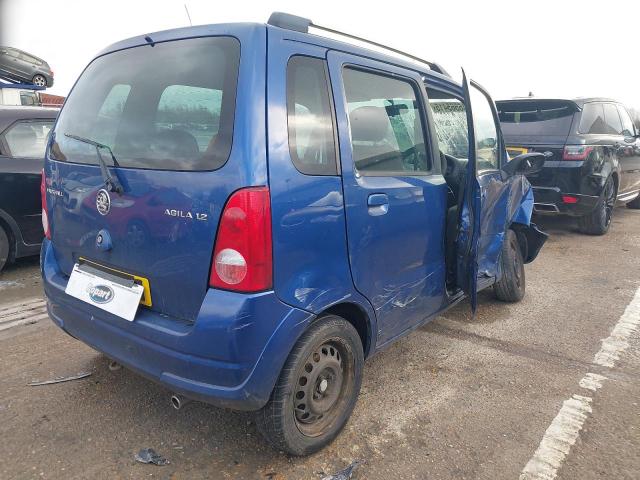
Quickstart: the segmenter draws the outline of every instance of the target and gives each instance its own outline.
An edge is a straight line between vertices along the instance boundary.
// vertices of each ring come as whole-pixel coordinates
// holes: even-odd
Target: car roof
[[[495,102],[498,103],[511,101],[526,102],[551,101],[561,101],[572,102],[581,109],[588,103],[598,102],[621,103],[616,100],[611,98],[603,97],[587,97],[565,98],[555,98],[551,97],[547,98],[533,97],[513,97],[515,98],[498,100]]]
[[[43,59],[33,54],[17,48],[8,46],[1,46],[0,44],[0,49],[4,49],[11,50],[21,53],[22,53],[31,57],[46,64],[48,63]]]
[[[178,28],[135,36],[115,43],[102,50],[95,58],[117,51],[133,47],[167,41],[207,36],[224,35],[234,36],[247,33],[247,37],[257,38],[256,33],[261,30],[274,30],[286,32],[287,40],[297,41],[367,57],[371,59],[409,69],[433,80],[438,84],[442,83],[457,90],[461,88],[461,84],[450,77],[431,69],[425,64],[418,63],[399,56],[385,54],[375,50],[358,45],[311,33],[305,33],[282,28],[268,24],[256,23],[225,23]]]
[[[59,111],[57,108],[35,107],[21,106],[0,106],[0,132],[1,132],[17,120],[42,119],[55,119]]]

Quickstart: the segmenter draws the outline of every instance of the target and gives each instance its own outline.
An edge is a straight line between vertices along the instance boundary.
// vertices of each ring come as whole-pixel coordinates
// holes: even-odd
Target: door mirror
[[[517,174],[528,175],[540,172],[548,156],[540,152],[534,152],[532,153],[527,153],[516,156],[503,167],[503,170],[507,175],[512,176]]]

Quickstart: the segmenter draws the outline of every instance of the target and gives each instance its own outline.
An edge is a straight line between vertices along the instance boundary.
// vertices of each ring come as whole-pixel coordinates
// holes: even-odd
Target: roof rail
[[[267,23],[270,25],[285,29],[291,30],[303,33],[309,33],[309,27],[311,27],[345,37],[367,43],[409,58],[420,63],[426,64],[430,69],[443,75],[450,76],[446,70],[437,63],[431,62],[394,48],[360,37],[319,25],[315,24],[309,19],[282,12],[273,12],[270,17]]]

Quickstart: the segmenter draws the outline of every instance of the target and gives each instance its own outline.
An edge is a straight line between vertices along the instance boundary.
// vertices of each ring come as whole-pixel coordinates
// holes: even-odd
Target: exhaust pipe
[[[178,394],[173,394],[170,399],[171,403],[171,404],[175,410],[179,410],[192,401],[190,400],[192,399],[187,398],[182,395]]]

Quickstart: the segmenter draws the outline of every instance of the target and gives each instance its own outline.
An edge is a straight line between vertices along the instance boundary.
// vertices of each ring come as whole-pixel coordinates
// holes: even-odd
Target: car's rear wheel
[[[307,455],[319,450],[331,442],[344,427],[356,403],[361,384],[364,359],[361,340],[355,328],[342,317],[330,315],[317,320],[298,341],[289,356],[268,402],[256,415],[256,423],[263,436],[277,449],[295,455]]]
[[[500,264],[502,275],[499,281],[494,284],[494,292],[497,298],[502,301],[511,303],[520,301],[525,296],[525,272],[523,259],[516,233],[509,228],[506,233],[502,248],[500,260]]]
[[[630,202],[629,202],[626,204],[627,208],[634,209],[640,209],[640,194],[639,196]]]
[[[45,77],[42,75],[38,74],[33,77],[32,82],[33,84],[37,86],[46,87],[47,85],[47,81]]]
[[[1,225],[0,227],[0,270],[1,272],[8,261],[10,249],[9,239],[7,234]]]
[[[578,225],[581,232],[592,235],[602,235],[606,234],[610,226],[614,207],[616,200],[616,185],[611,176],[606,182],[601,196],[594,210],[588,214],[578,218]]]

